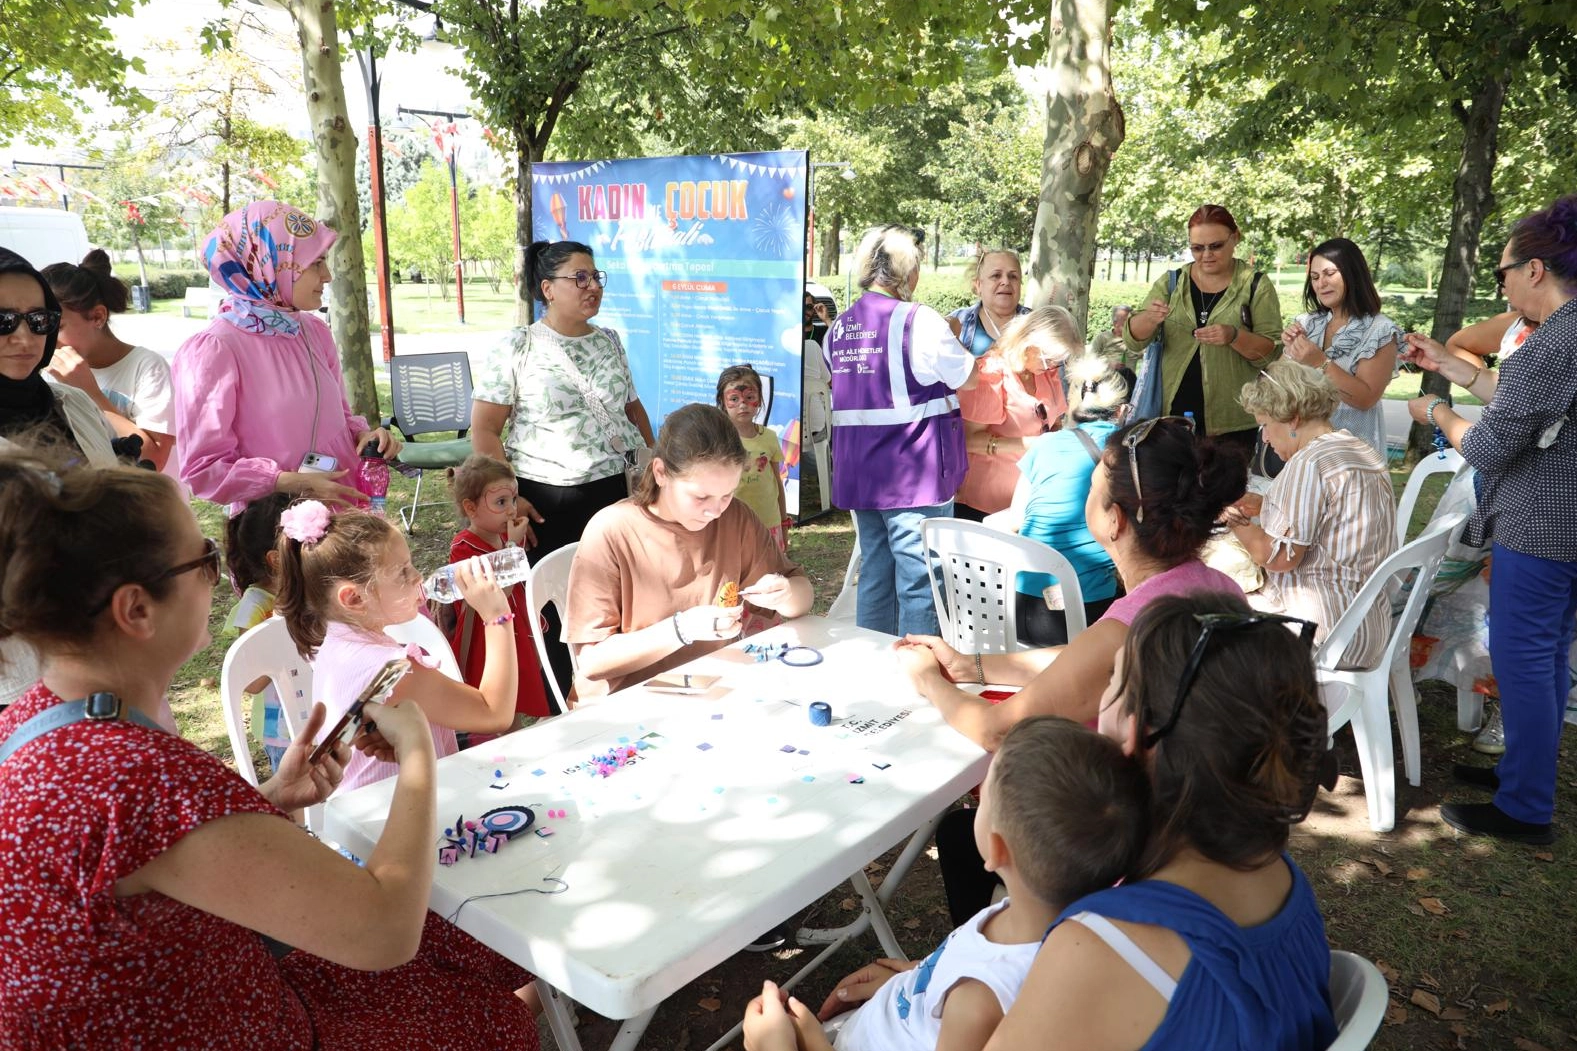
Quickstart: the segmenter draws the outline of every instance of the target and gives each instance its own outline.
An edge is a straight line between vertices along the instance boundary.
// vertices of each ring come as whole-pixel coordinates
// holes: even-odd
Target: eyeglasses
[[[1043,403],[1037,402],[1035,406],[1035,414],[1042,424],[1042,434],[1047,433],[1052,429],[1047,408]]]
[[[1192,417],[1165,416],[1152,418],[1135,425],[1125,436],[1122,443],[1128,451],[1131,476],[1138,504],[1135,514],[1135,521],[1142,523],[1144,518],[1143,497],[1137,460],[1137,447],[1146,440],[1158,424],[1164,421],[1170,421],[1184,424],[1192,436],[1196,426]]]
[[[216,540],[204,537],[204,554],[193,560],[175,565],[144,581],[125,581],[115,586],[105,598],[90,611],[89,616],[96,616],[108,607],[116,590],[128,583],[140,583],[146,588],[191,571],[201,569],[206,583],[210,588],[217,585],[221,576],[222,550]]]
[[[1264,624],[1299,625],[1299,638],[1305,646],[1312,646],[1317,627],[1314,622],[1282,615],[1262,613],[1216,613],[1212,614],[1195,614],[1194,618],[1201,630],[1186,663],[1170,713],[1164,725],[1145,735],[1142,741],[1143,749],[1150,749],[1176,727],[1187,694],[1197,677],[1212,635],[1218,632],[1236,631]]]
[[[1528,257],[1494,269],[1493,273],[1496,283],[1498,294],[1503,296],[1505,292],[1505,278],[1510,271],[1521,267],[1532,261],[1535,257]],[[8,328],[3,331],[10,331]]]
[[[61,311],[44,309],[22,312],[0,309],[0,335],[10,335],[25,321],[28,328],[34,335],[47,336],[58,331],[62,315]]]
[[[1224,240],[1205,244],[1190,244],[1189,246],[1192,253],[1196,256],[1202,255],[1208,253],[1213,254],[1219,252],[1227,245],[1228,241]]]
[[[584,290],[590,288],[593,282],[599,288],[605,287],[607,278],[607,272],[603,270],[584,271],[580,270],[572,274],[556,275],[550,276],[549,280],[573,280],[577,288]]]

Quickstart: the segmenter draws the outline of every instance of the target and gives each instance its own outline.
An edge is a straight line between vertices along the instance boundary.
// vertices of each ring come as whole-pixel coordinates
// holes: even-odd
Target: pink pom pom
[[[285,536],[305,545],[315,544],[323,538],[331,521],[331,514],[326,505],[317,501],[302,501],[289,507],[281,514],[280,527]]]

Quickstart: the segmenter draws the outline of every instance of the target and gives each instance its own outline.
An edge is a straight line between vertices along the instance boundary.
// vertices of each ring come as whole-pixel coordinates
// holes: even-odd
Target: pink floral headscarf
[[[338,234],[297,208],[276,200],[255,201],[225,216],[206,242],[203,258],[212,279],[228,293],[227,306],[241,307],[241,314],[249,313],[242,304],[254,304],[283,311],[295,310],[291,297],[296,277],[327,253]]]

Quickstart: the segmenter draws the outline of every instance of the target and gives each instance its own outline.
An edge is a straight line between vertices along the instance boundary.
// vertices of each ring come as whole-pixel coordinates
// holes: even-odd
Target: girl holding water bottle
[[[313,661],[315,692],[328,708],[328,723],[333,724],[389,659],[407,657],[413,668],[392,694],[392,701],[413,700],[427,714],[438,758],[459,750],[455,732],[501,733],[510,729],[515,715],[519,669],[512,623],[515,618],[490,559],[479,558],[448,567],[435,578],[436,598],[447,599],[450,583],[480,620],[487,653],[477,687],[449,679],[418,647],[402,645],[386,634],[384,628],[407,621],[420,614],[424,599],[422,579],[414,567],[405,537],[382,516],[351,510],[333,515],[321,501],[302,501],[287,509],[280,519],[278,611],[302,656]],[[357,752],[346,767],[341,790],[354,789],[396,774],[397,766]]]

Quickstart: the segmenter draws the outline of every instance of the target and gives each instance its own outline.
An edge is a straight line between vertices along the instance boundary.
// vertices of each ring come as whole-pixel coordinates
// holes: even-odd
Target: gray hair
[[[1131,315],[1134,308],[1129,304],[1121,304],[1113,308],[1112,315],[1112,321],[1115,323],[1122,315],[1127,314]]]
[[[909,227],[897,224],[886,224],[870,229],[862,239],[856,251],[853,264],[859,286],[864,289],[879,288],[894,295],[901,300],[908,300],[911,296],[909,281],[919,270],[923,262],[923,252]]]
[[[1271,363],[1253,380],[1244,385],[1238,399],[1244,410],[1255,415],[1262,415],[1280,423],[1288,423],[1294,420],[1311,421],[1328,419],[1340,404],[1339,392],[1323,372],[1287,358],[1281,358]]]

